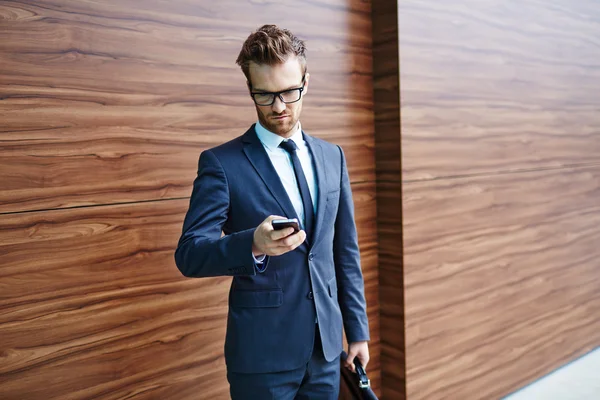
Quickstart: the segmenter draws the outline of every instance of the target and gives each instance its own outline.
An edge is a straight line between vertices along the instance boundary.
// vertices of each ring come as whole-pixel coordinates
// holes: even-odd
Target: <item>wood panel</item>
[[[242,134],[257,119],[240,70],[234,62],[246,36],[262,24],[275,21],[307,41],[311,87],[304,104],[302,125],[310,134],[344,146],[353,187],[372,339],[369,373],[376,391],[380,393],[377,248],[375,190],[370,1],[317,0],[309,3],[236,1],[202,2],[191,0],[137,2],[132,0],[100,2],[50,1],[0,1],[0,258],[0,399],[160,398],[164,399],[229,398],[222,352],[229,278],[196,280],[181,278],[172,261],[201,151]]]
[[[380,315],[379,282],[379,264],[378,239],[376,201],[376,182],[371,182],[352,184],[353,197],[355,208],[355,216],[357,227],[362,270],[364,279],[370,334],[369,350],[371,359],[367,368],[369,378],[374,392],[380,396],[382,392],[381,362]],[[354,161],[349,159],[349,163]]]
[[[377,228],[378,234],[380,316],[382,390],[383,398],[401,400],[406,398],[404,338],[404,297],[402,257],[401,154],[398,26],[397,2],[382,0],[374,0],[372,5],[373,31],[373,75],[374,97],[376,173],[377,187]]]
[[[410,181],[443,177],[479,175],[497,171],[507,172],[583,164],[600,163],[600,12],[598,2],[586,0],[517,1],[469,0],[454,2],[404,0],[398,2],[399,12],[402,96],[402,117],[403,179]]]
[[[600,166],[456,179],[406,183],[403,188],[404,270],[406,329],[407,391],[409,399],[482,399],[499,398],[600,345],[600,267],[598,263],[600,235]]]
[[[370,3],[360,1],[322,1],[300,6],[289,2],[276,5],[226,1],[213,4],[180,0],[168,3],[156,0],[146,1],[142,9],[132,0],[96,3],[55,0],[46,2],[16,1],[0,3],[0,14],[3,18],[0,33],[0,139],[0,212],[8,212],[182,197],[189,196],[189,182],[194,178],[198,151],[242,134],[257,119],[253,105],[246,91],[244,78],[235,61],[244,39],[270,16],[294,14],[294,18],[276,20],[306,40],[309,51],[309,66],[312,77],[310,95],[306,98],[303,125],[310,134],[340,143],[357,159],[373,160],[373,144],[370,21]],[[362,182],[375,179],[371,162],[351,164],[354,179]],[[102,171],[102,178],[90,179],[91,171]]]
[[[0,270],[0,347],[0,397],[4,399],[71,399],[94,398],[113,399],[133,397],[140,398],[160,398],[163,393],[177,394],[175,398],[193,398],[191,387],[226,399],[227,388],[222,350],[226,324],[228,277],[198,280],[183,278],[174,264],[173,254],[188,200],[177,200],[131,205],[96,207],[2,216],[0,235],[2,266]]]
[[[380,320],[381,352],[383,396],[386,399],[406,399],[406,373],[404,294],[402,227],[402,212],[401,183],[377,182],[377,189],[379,257]]]
[[[551,371],[600,344],[596,314],[600,306],[596,242],[600,237],[598,201],[600,166],[600,67],[600,8],[594,1],[466,1],[447,3],[409,0],[398,2],[402,113],[402,178],[407,389],[408,399],[453,398],[485,399],[498,398]]]
[[[398,27],[397,3],[383,0],[374,0],[373,5],[373,75],[376,153],[376,173],[378,182],[400,182],[401,177],[400,98]]]
[[[227,307],[227,295],[231,278],[189,279],[182,277],[174,264],[173,255],[188,202],[184,199],[113,206],[105,206],[5,215],[1,217],[0,246],[1,261],[0,278],[0,399],[80,399],[84,398],[119,399],[128,397],[194,399],[201,393],[209,398],[229,398],[223,354]],[[373,360],[369,367],[375,389],[380,390],[379,362],[377,244],[373,203],[374,183],[353,185],[372,339]]]

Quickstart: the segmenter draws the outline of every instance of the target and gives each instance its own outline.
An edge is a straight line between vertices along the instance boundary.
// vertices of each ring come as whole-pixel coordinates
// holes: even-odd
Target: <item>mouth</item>
[[[281,116],[273,116],[272,118],[277,120],[281,120],[287,118],[288,116],[289,115],[285,115]]]

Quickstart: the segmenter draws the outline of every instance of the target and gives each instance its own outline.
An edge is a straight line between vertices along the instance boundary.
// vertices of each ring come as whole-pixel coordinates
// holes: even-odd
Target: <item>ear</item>
[[[308,91],[310,75],[308,72],[305,75],[305,80],[303,94],[304,96]]]

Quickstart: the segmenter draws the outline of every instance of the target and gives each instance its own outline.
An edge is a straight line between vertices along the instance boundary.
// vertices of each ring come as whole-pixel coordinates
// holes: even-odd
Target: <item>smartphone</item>
[[[294,228],[294,233],[296,233],[300,231],[298,220],[295,218],[292,219],[277,219],[272,221],[272,225],[274,230],[279,230],[284,229],[290,227]]]

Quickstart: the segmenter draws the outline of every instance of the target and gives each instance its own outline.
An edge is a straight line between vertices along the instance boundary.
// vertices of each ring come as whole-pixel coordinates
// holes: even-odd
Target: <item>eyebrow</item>
[[[253,88],[253,91],[255,91],[269,93],[275,93],[283,91],[286,91],[292,89],[301,87],[302,83],[301,82],[300,86],[296,85],[289,86],[289,87],[280,91],[277,91],[273,92],[258,88]]]

